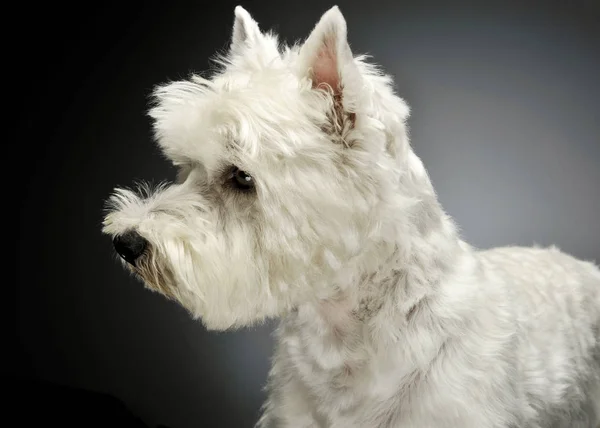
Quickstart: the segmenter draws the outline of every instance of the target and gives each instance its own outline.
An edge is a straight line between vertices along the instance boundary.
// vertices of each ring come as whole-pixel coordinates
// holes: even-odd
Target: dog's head
[[[379,262],[399,234],[397,218],[412,199],[398,190],[406,169],[399,165],[412,160],[404,125],[409,109],[391,90],[390,80],[360,58],[353,57],[347,39],[345,21],[337,6],[325,13],[303,45],[282,48],[274,35],[261,33],[257,24],[243,8],[237,6],[229,52],[219,60],[222,69],[208,80],[198,76],[157,87],[151,112],[157,141],[166,156],[179,168],[179,182],[155,189],[115,190],[104,223],[104,232],[111,236],[126,265],[152,289],[178,301],[210,328],[219,329],[240,326],[281,314],[306,300],[324,298],[353,282]]]

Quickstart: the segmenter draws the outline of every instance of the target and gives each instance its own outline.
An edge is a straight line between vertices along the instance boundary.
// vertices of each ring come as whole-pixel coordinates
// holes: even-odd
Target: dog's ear
[[[236,6],[234,13],[235,16],[231,41],[230,50],[234,53],[239,53],[246,47],[251,47],[262,35],[262,34],[257,23],[245,9],[241,6]]]
[[[343,98],[344,107],[347,110],[354,96],[361,86],[362,78],[353,57],[347,38],[347,28],[345,19],[338,7],[334,6],[324,14],[300,49],[299,60],[300,72],[312,80],[313,88],[321,88],[330,89],[335,97]]]

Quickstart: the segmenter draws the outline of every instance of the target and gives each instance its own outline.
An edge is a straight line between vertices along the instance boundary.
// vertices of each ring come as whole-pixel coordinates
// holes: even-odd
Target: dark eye
[[[251,190],[254,186],[254,180],[250,175],[243,171],[237,168],[233,168],[230,179],[235,188],[242,190]]]

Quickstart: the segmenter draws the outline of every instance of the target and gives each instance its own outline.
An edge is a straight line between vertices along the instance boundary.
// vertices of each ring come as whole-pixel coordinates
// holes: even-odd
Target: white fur
[[[152,112],[157,140],[165,155],[181,169],[179,183],[141,191],[116,190],[103,230],[113,236],[135,228],[150,244],[144,268],[134,269],[150,287],[179,302],[210,329],[236,328],[272,317],[281,317],[276,351],[268,383],[269,395],[259,427],[549,428],[553,427],[594,428],[600,419],[600,270],[553,248],[501,248],[479,252],[462,242],[452,221],[441,208],[424,167],[409,145],[405,123],[410,109],[392,90],[390,79],[349,49],[344,18],[336,6],[325,13],[303,46],[280,47],[274,34],[263,34],[248,12],[237,6],[230,52],[220,60],[223,69],[209,80],[198,76],[158,87]],[[249,173],[256,184],[255,192],[243,193],[228,187],[228,169],[233,165]]]

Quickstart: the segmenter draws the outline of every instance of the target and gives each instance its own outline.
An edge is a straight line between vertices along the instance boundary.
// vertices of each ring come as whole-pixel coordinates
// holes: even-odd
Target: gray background
[[[15,55],[7,87],[19,90],[16,122],[18,138],[8,141],[7,169],[16,165],[20,171],[4,186],[17,202],[17,227],[9,220],[9,231],[17,233],[14,247],[16,279],[5,301],[15,309],[6,326],[3,374],[40,379],[109,393],[120,398],[149,424],[165,423],[174,428],[248,426],[257,418],[272,347],[271,325],[230,333],[209,333],[175,304],[145,290],[117,264],[108,238],[100,234],[103,204],[113,187],[141,179],[171,179],[174,172],[151,142],[150,122],[145,113],[152,85],[208,68],[208,57],[228,44],[235,1],[131,4],[79,10],[55,5],[17,11],[10,19],[22,20],[23,38],[9,43],[8,50]],[[412,106],[411,132],[413,145],[429,171],[444,206],[460,225],[464,239],[481,248],[511,244],[554,244],[581,258],[600,259],[600,105],[600,9],[598,1],[555,2],[495,1],[413,1],[338,1],[348,23],[350,41],[355,53],[370,53],[396,80],[398,91]],[[325,2],[242,1],[263,29],[273,28],[289,41],[305,37],[330,4]]]

